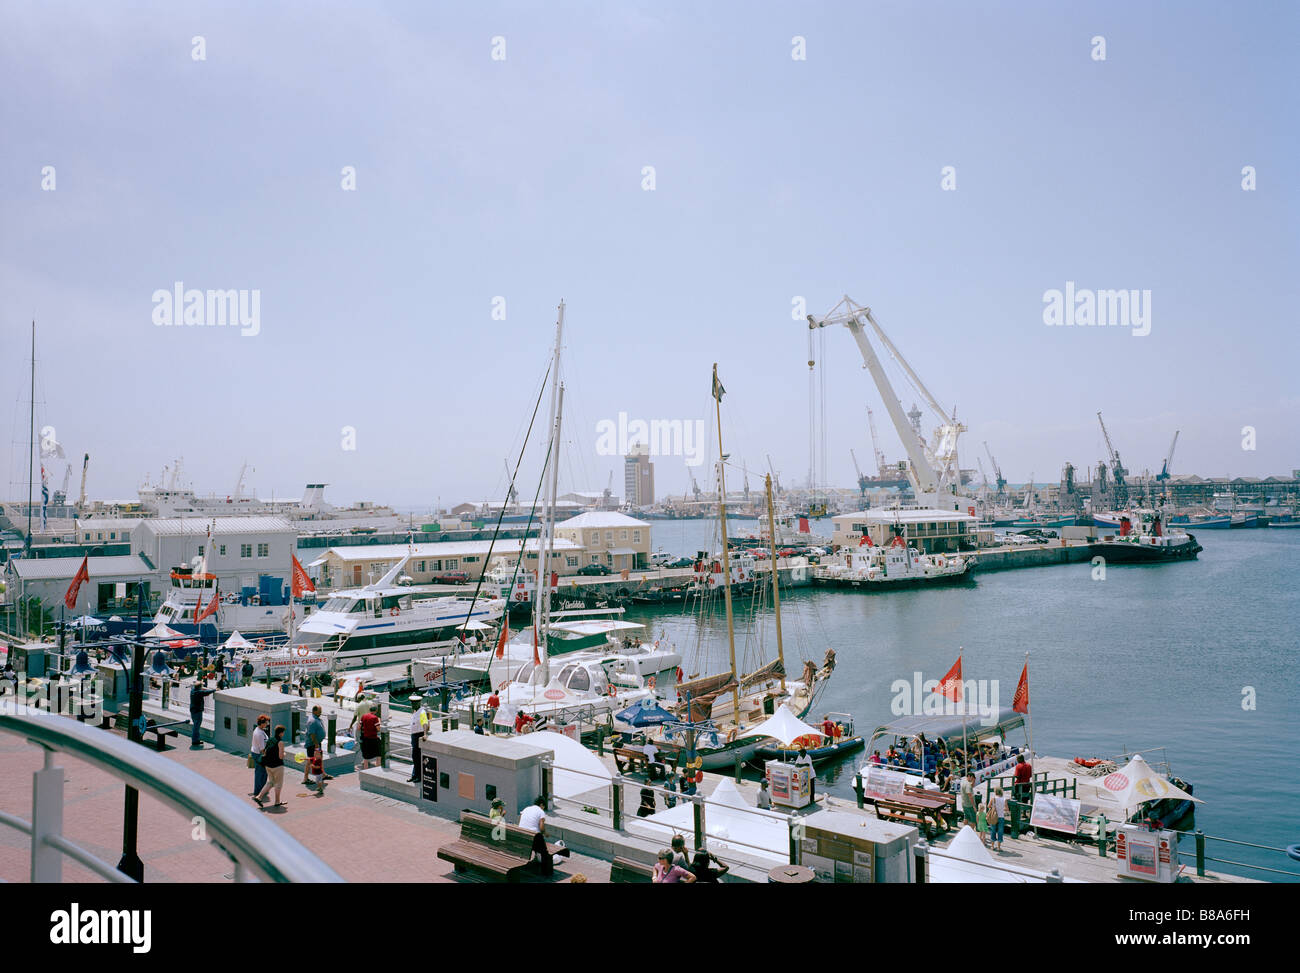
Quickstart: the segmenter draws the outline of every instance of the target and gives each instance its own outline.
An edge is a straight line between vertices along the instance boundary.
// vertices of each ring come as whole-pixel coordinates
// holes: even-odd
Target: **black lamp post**
[[[143,622],[143,579],[138,582],[137,599],[136,636],[133,646],[132,666],[129,687],[128,721],[127,736],[131,742],[143,742],[142,712],[144,649],[142,638]],[[125,791],[123,826],[123,853],[117,867],[119,871],[138,882],[144,882],[143,864],[137,853],[139,793],[134,787],[127,785]]]

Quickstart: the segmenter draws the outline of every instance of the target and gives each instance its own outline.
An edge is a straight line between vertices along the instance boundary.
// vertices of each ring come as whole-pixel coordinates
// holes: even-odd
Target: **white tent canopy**
[[[928,877],[930,882],[939,884],[962,883],[1025,883],[1040,880],[1033,875],[1006,871],[969,825],[964,825],[946,848],[937,848],[931,856]]]
[[[553,772],[552,788],[555,796],[561,798],[572,798],[595,789],[603,789],[612,778],[612,773],[598,757],[578,742],[562,734],[550,731],[540,731],[521,737],[522,742],[550,750],[553,755]]]
[[[1095,786],[1094,802],[1113,819],[1126,820],[1138,811],[1140,804],[1167,799],[1201,801],[1171,783],[1164,777],[1153,770],[1140,754],[1134,756],[1125,767],[1101,779]]]
[[[245,638],[236,629],[222,645],[222,648],[232,650],[253,648],[255,646]]]
[[[143,634],[145,638],[170,639],[183,638],[183,634],[175,630],[162,623],[158,623]]]
[[[705,799],[704,814],[708,849],[716,853],[728,851],[770,864],[785,864],[789,862],[790,831],[787,817],[782,813],[757,809],[747,801],[730,778],[722,778],[711,795]],[[694,829],[694,808],[690,802],[683,800],[673,807],[643,818],[630,819],[626,826],[628,831],[654,838],[667,847],[674,834],[692,834]]]
[[[749,736],[771,737],[783,744],[789,744],[794,740],[804,735],[822,736],[821,732],[799,719],[787,705],[783,704],[772,717],[745,734]]]

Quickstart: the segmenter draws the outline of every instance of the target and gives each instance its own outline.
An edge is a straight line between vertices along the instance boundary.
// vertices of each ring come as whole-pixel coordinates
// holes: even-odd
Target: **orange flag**
[[[1013,711],[1023,714],[1029,714],[1028,665],[1026,662],[1022,671],[1013,699]]]
[[[505,657],[505,648],[509,639],[508,618],[508,614],[503,617],[503,622],[496,650],[496,659],[502,659]]]
[[[219,588],[214,588],[214,593],[206,608],[204,608],[201,614],[197,614],[197,604],[196,609],[195,625],[198,624],[208,617],[216,613],[220,604]]]
[[[88,555],[83,557],[83,561],[67,590],[64,601],[68,610],[74,610],[80,587],[89,578],[88,567]]]
[[[941,693],[945,697],[955,702],[959,701],[962,697],[963,691],[961,661],[961,655],[954,665],[940,683],[933,691]]]
[[[306,592],[315,592],[314,584],[296,557],[291,554],[292,564],[292,597],[296,599],[301,597]]]

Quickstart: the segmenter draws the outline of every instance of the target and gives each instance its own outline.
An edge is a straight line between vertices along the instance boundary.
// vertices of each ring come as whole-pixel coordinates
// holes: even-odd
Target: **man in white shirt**
[[[545,797],[538,796],[534,803],[523,810],[520,816],[520,827],[535,832],[532,847],[534,857],[540,859],[542,876],[549,877],[553,872],[553,861],[548,851],[545,835]]]
[[[811,758],[808,754],[805,748],[801,746],[798,756],[795,761],[795,764],[800,767],[807,776],[809,781],[810,791],[810,800],[815,801],[815,785],[816,775]]]
[[[270,717],[263,713],[257,719],[250,743],[250,755],[253,760],[254,772],[254,795],[260,794],[267,778],[267,772],[263,764],[263,758],[265,749],[269,740]]]

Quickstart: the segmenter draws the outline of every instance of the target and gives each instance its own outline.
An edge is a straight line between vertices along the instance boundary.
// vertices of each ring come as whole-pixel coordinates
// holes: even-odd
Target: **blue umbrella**
[[[676,718],[672,714],[657,705],[646,705],[643,701],[639,701],[632,706],[617,714],[615,718],[624,723],[637,727],[657,726]]]

